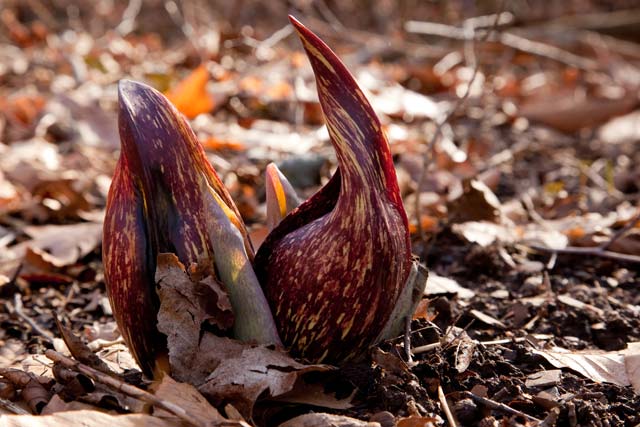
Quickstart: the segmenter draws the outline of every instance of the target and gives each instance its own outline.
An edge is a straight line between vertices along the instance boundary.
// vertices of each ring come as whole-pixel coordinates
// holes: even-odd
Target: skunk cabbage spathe
[[[159,304],[154,280],[157,255],[162,252],[173,252],[185,266],[200,261],[213,263],[217,277],[227,290],[235,316],[233,331],[235,338],[269,344],[280,343],[269,308],[251,265],[253,251],[243,222],[230,196],[208,161],[202,148],[185,119],[162,94],[144,84],[125,80],[119,82],[119,129],[121,141],[121,152],[108,197],[103,236],[103,257],[108,294],[118,326],[134,357],[148,376],[161,367],[158,363],[166,353],[166,338],[156,328]]]
[[[307,53],[315,75],[318,93],[331,141],[336,151],[339,170],[321,190],[285,217],[266,239],[256,255],[254,266],[274,316],[280,336],[295,356],[318,362],[339,362],[357,355],[375,342],[392,313],[412,267],[412,263],[407,216],[403,207],[389,146],[378,119],[353,77],[331,49],[314,34],[295,19],[290,17]]]

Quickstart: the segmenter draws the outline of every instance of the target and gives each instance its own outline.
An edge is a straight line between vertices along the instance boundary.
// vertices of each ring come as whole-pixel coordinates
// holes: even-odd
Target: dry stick
[[[418,182],[414,208],[417,222],[416,224],[417,232],[421,242],[426,241],[426,233],[422,226],[420,211],[421,195],[426,179],[428,170],[434,158],[433,151],[436,143],[439,139],[441,135],[443,127],[467,99],[477,76],[479,69],[479,65],[475,57],[475,44],[468,50],[473,56],[473,73],[468,83],[463,96],[459,98],[444,118],[438,122],[434,133],[425,151],[423,158],[423,165]],[[495,15],[493,26],[487,31],[485,36],[488,37],[494,31],[500,20],[506,1],[503,1],[500,12]],[[475,30],[472,26],[464,29],[460,29],[456,27],[452,27],[463,33],[465,37],[471,32],[472,38],[468,41],[475,42],[476,39],[474,34]],[[423,242],[422,257],[424,259],[426,255],[426,249]]]
[[[635,227],[635,226],[640,220],[640,208],[637,213],[624,227],[619,230],[606,242],[602,244],[599,248],[606,251],[611,245],[625,234],[630,230]]]
[[[2,398],[0,398],[0,408],[8,411],[14,414],[19,415],[33,415],[15,403],[9,400]]]
[[[438,388],[438,398],[444,413],[450,426],[453,427],[457,427],[457,424],[449,406],[441,385],[439,383]]]
[[[40,326],[30,317],[23,311],[23,305],[21,297],[21,294],[17,293],[14,296],[14,303],[13,310],[17,316],[25,322],[31,327],[33,331],[42,336],[49,342],[53,342],[54,338],[50,332],[44,329]]]
[[[443,48],[435,46],[426,46],[422,43],[416,43],[389,37],[371,32],[351,28],[347,28],[345,31],[340,33],[341,37],[351,42],[359,44],[363,44],[375,52],[388,49],[397,50],[413,57],[436,58],[441,58],[449,52]],[[313,17],[308,17],[306,20],[315,31],[322,35],[332,37],[336,37],[336,31],[331,25],[324,21]]]
[[[487,341],[480,341],[472,340],[477,344],[485,346],[492,345],[501,345],[506,344],[523,342],[527,340],[527,337],[518,337],[514,338],[502,339],[497,340]],[[413,348],[412,351],[414,355],[427,352],[433,350],[442,346],[442,342],[437,342]],[[535,339],[542,340],[547,340],[555,338],[553,335],[543,334],[536,334],[532,335]]]
[[[405,333],[403,338],[403,342],[405,353],[407,357],[407,363],[410,364],[413,362],[413,358],[411,348],[411,328],[412,316],[406,316],[405,325]]]
[[[484,397],[479,396],[473,393],[468,391],[464,391],[463,394],[473,400],[477,403],[485,406],[491,409],[501,411],[513,415],[520,416],[524,418],[538,423],[543,422],[541,420],[509,406]]]
[[[606,242],[599,246],[593,247],[580,247],[568,246],[564,248],[551,248],[539,245],[532,244],[522,245],[536,251],[549,253],[557,255],[561,254],[576,255],[585,255],[594,256],[611,259],[618,261],[634,263],[640,263],[640,256],[611,251],[607,250],[611,245],[636,225],[640,218],[640,210],[623,228],[619,230]]]
[[[460,40],[469,40],[484,41],[496,41],[508,47],[538,56],[548,58],[572,67],[588,71],[593,71],[598,69],[597,62],[588,58],[581,57],[563,49],[544,43],[530,40],[524,37],[508,32],[502,32],[490,37],[486,35],[483,37],[477,33],[470,36],[467,32],[458,27],[437,23],[417,21],[409,21],[405,23],[405,30],[409,32],[442,37]]]
[[[208,421],[190,413],[183,408],[169,401],[163,400],[148,392],[126,383],[121,380],[105,374],[79,362],[65,356],[53,350],[45,350],[45,356],[52,361],[61,365],[66,368],[82,373],[94,381],[98,382],[114,389],[124,394],[150,404],[167,411],[184,421],[196,426],[203,427],[211,425]],[[247,425],[237,421],[228,420],[228,422],[216,423],[215,426],[227,426],[246,427]]]
[[[564,248],[553,248],[532,244],[525,245],[522,245],[536,251],[550,253],[555,253],[559,255],[565,254],[570,255],[585,255],[594,256],[611,259],[618,261],[633,263],[640,263],[640,256],[610,251],[603,249],[599,246],[597,247],[580,247],[568,246]]]

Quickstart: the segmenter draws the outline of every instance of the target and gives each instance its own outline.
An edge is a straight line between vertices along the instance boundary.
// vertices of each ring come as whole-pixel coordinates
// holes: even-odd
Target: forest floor
[[[164,7],[145,2],[100,2],[93,16],[86,5],[61,7],[67,2],[12,2],[1,10],[0,49],[0,426],[27,426],[46,414],[50,425],[74,425],[69,411],[84,410],[82,419],[95,426],[116,422],[98,415],[135,414],[141,418],[120,419],[121,425],[179,425],[188,418],[168,416],[180,385],[162,393],[142,377],[119,336],[106,293],[101,255],[102,223],[108,190],[119,153],[116,86],[121,77],[146,82],[164,93],[186,115],[247,224],[256,248],[266,235],[264,169],[275,161],[303,198],[315,193],[337,167],[324,124],[309,64],[285,17],[290,12],[326,40],[350,68],[380,117],[389,139],[412,234],[413,251],[430,270],[426,292],[407,335],[378,345],[364,359],[332,370],[297,375],[296,390],[278,398],[259,392],[248,413],[233,398],[213,403],[224,417],[241,422],[276,426],[304,413],[311,416],[290,425],[329,426],[636,426],[640,424],[640,10],[622,1],[526,9],[507,1],[503,9],[464,9],[465,2],[399,2],[398,9],[375,8],[360,20],[353,13],[363,2],[294,2],[298,10],[240,1],[241,6],[216,9],[204,2],[164,3]],[[75,353],[88,348],[118,373],[112,383],[70,364],[62,374],[60,357],[70,352],[85,365],[93,363]],[[196,412],[209,404],[185,400],[175,403]],[[152,402],[142,390],[153,391],[163,402]]]

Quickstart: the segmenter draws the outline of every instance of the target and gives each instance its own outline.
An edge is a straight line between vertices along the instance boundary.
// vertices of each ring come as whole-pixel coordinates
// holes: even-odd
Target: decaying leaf
[[[434,427],[440,424],[438,419],[434,417],[425,417],[417,415],[406,417],[399,419],[397,423],[397,427]]]
[[[501,215],[501,205],[499,200],[489,187],[480,180],[465,180],[462,184],[462,193],[455,197],[448,203],[449,221],[454,222],[481,221],[499,222]]]
[[[189,384],[176,382],[168,375],[164,375],[160,381],[152,386],[153,392],[157,397],[175,404],[180,407],[193,416],[199,419],[208,420],[212,422],[225,421],[225,418],[199,393],[195,387]],[[171,414],[163,410],[156,410],[153,415],[167,419],[171,419],[177,422],[179,419]]]
[[[243,344],[239,344],[228,339],[215,337],[219,342],[212,351],[218,351],[230,343],[235,347],[240,346],[239,350],[223,359],[199,389],[206,397],[215,403],[222,402],[231,402],[247,418],[251,417],[253,406],[259,397],[275,397],[291,391],[302,374],[314,371],[325,371],[333,369],[325,365],[304,365],[294,360],[284,353],[259,346],[250,346]]]
[[[117,415],[112,415],[97,411],[82,410],[78,411],[59,412],[52,415],[41,416],[23,415],[16,416],[4,415],[0,415],[0,425],[3,427],[71,427],[83,425],[81,427],[138,427],[142,426],[151,427],[178,427],[183,425],[182,423],[143,414]]]
[[[246,418],[250,418],[254,404],[259,397],[277,397],[292,390],[301,374],[312,371],[324,371],[332,368],[319,365],[303,365],[282,352],[265,347],[241,343],[232,339],[218,336],[210,331],[213,325],[220,331],[228,330],[232,326],[233,318],[229,301],[223,289],[210,276],[194,281],[185,271],[182,265],[173,254],[160,254],[156,276],[160,301],[158,329],[166,335],[172,374],[176,379],[196,385],[201,393],[215,403],[232,403]]]
[[[324,383],[308,383],[304,381],[300,381],[291,391],[271,400],[286,403],[292,403],[308,405],[319,407],[343,410],[353,407],[352,403],[356,390],[345,398],[339,398],[334,394],[328,394],[325,390]]]
[[[179,82],[177,86],[166,93],[167,98],[174,104],[179,111],[189,118],[193,118],[200,114],[210,112],[216,106],[212,96],[206,90],[206,86],[209,80],[209,72],[206,66],[202,65],[197,68],[183,80]]]
[[[194,384],[201,384],[209,373],[216,368],[219,357],[223,354],[211,352],[215,347],[211,341],[215,335],[203,332],[202,328],[206,326],[213,327],[222,332],[227,331],[232,327],[234,319],[229,299],[219,283],[209,276],[197,281],[192,281],[177,257],[172,254],[159,254],[156,273],[156,280],[160,302],[160,309],[158,315],[158,329],[166,335],[172,372],[176,379]]]
[[[75,359],[95,369],[108,374],[115,374],[104,361],[100,358],[83,342],[81,338],[75,335],[72,331],[62,324],[58,317],[55,317],[56,324],[60,332],[67,347]]]
[[[43,263],[48,263],[56,267],[69,266],[90,253],[99,246],[102,238],[102,224],[92,222],[67,225],[30,226],[23,229],[33,239],[14,246],[10,248],[14,256],[18,258],[23,257],[29,248],[40,257]]]
[[[449,293],[452,294],[457,294],[458,297],[462,299],[469,299],[475,297],[475,291],[463,287],[456,281],[450,278],[440,276],[433,272],[431,272],[428,279],[425,294],[430,296]]]
[[[534,349],[533,352],[543,357],[556,368],[568,368],[596,382],[606,382],[624,386],[633,386],[636,392],[640,392],[640,343],[630,343],[627,349],[622,351],[603,352],[595,351],[573,351],[558,347],[553,347],[548,350],[540,350]]]
[[[322,413],[312,413],[296,417],[280,425],[279,427],[359,427],[380,427],[379,422],[368,422],[345,416]]]
[[[561,94],[556,91],[549,97],[541,97],[532,100],[521,106],[519,114],[527,119],[545,124],[561,131],[570,133],[605,121],[615,116],[627,113],[632,110],[636,103],[635,93],[625,93],[622,97],[615,99],[589,97],[578,91],[565,91]]]
[[[483,221],[470,221],[452,225],[453,231],[464,237],[467,241],[479,244],[481,246],[486,247],[497,241],[504,243],[510,243],[521,242],[541,244],[547,247],[559,249],[566,247],[568,243],[568,239],[563,233],[541,225],[533,223],[522,226],[504,225]]]

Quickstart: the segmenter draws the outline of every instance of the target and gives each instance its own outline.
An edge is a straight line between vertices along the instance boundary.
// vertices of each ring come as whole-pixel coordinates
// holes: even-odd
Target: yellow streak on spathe
[[[286,198],[284,190],[282,183],[278,174],[277,173],[272,176],[272,182],[276,197],[281,217],[282,218],[286,217],[287,209],[286,202]]]
[[[334,74],[336,74],[335,70],[331,64],[326,58],[325,56],[321,54],[315,46],[314,46],[307,40],[305,34],[299,33],[303,37],[301,37],[307,51],[313,56],[322,62],[325,66],[327,68]]]

